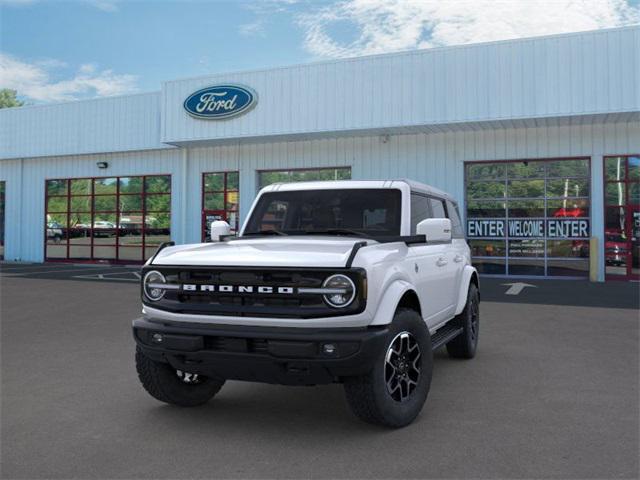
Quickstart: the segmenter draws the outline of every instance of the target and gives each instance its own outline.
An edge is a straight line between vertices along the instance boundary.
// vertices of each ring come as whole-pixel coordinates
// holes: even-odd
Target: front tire
[[[471,282],[469,288],[467,298],[467,302],[464,309],[453,321],[455,325],[462,326],[463,332],[445,345],[450,357],[457,358],[471,359],[475,356],[477,348],[479,332],[479,322],[480,318],[479,311],[479,295],[477,286]]]
[[[136,367],[139,379],[147,392],[156,399],[165,403],[185,407],[199,406],[208,402],[221,388],[225,382],[222,380],[204,377],[176,370],[167,363],[153,361],[146,356],[139,347],[136,347]]]
[[[354,414],[366,422],[396,428],[408,425],[418,416],[426,400],[430,387],[432,372],[432,354],[431,339],[426,325],[421,317],[415,310],[399,309],[394,317],[385,349],[380,352],[373,368],[370,372],[362,376],[347,379],[344,385],[347,401]]]

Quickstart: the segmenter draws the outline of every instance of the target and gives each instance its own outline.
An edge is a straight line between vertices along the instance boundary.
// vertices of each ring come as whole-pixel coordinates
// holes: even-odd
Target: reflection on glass
[[[131,261],[138,262],[142,260],[142,251],[140,247],[132,248],[120,247],[118,252],[119,260],[127,260]]]
[[[628,195],[629,203],[632,205],[640,205],[640,183],[629,183],[628,185],[629,191]]]
[[[117,194],[117,178],[98,178],[100,179],[95,179],[94,184],[94,194]]]
[[[632,156],[628,158],[628,179],[634,181],[640,180],[640,156]]]
[[[605,229],[614,231],[619,230],[624,230],[626,218],[625,211],[625,207],[610,207],[605,209]]]
[[[625,196],[625,183],[619,182],[615,182],[613,183],[607,183],[606,186],[605,197],[606,195],[606,203],[610,205],[626,205]]]
[[[505,244],[505,240],[469,240],[468,242],[471,252],[471,256],[493,256],[504,257],[506,253]]]
[[[589,257],[589,240],[547,240],[547,255],[550,257],[564,257],[587,258]]]
[[[227,190],[238,190],[239,188],[239,173],[237,172],[230,172],[228,173],[227,174]]]
[[[511,200],[507,202],[509,217],[513,218],[544,217],[545,212],[544,205],[544,200]]]
[[[116,260],[116,246],[112,246],[94,245],[93,250],[93,255],[95,259]]]
[[[490,198],[499,199],[505,197],[506,192],[505,190],[505,182],[468,182],[467,187],[467,196],[472,199],[483,198]]]
[[[206,193],[204,196],[204,206],[205,210],[224,210],[224,193]]]
[[[483,274],[496,275],[504,275],[506,272],[506,262],[504,259],[484,258],[472,258],[472,263],[479,273]]]
[[[68,183],[67,180],[47,180],[46,185],[47,191],[47,195],[67,195],[67,187]]]
[[[481,163],[477,164],[466,164],[466,177],[470,180],[480,180],[503,179],[505,178],[506,166],[505,164],[488,163]]]
[[[145,179],[146,187],[146,193],[169,193],[171,185],[171,176],[150,176]]]
[[[92,184],[91,179],[71,179],[70,182],[70,195],[90,195],[92,192]]]
[[[141,193],[143,186],[143,177],[120,177],[119,181],[120,183],[120,194],[135,193]]]
[[[116,195],[102,195],[94,197],[94,212],[112,212],[116,211],[117,199]]]
[[[66,212],[68,208],[68,197],[48,197],[47,202],[47,212]]]
[[[148,195],[145,197],[146,207],[146,212],[170,211],[170,194],[161,194],[159,195]]]
[[[513,180],[508,182],[507,196],[515,198],[527,198],[544,197],[545,189],[545,180]]]
[[[575,160],[560,160],[547,162],[547,177],[589,177],[589,159],[577,159]]]
[[[91,197],[87,196],[73,197],[73,195],[70,199],[70,212],[91,212]]]
[[[143,209],[143,205],[142,196],[134,194],[132,195],[126,195],[120,194],[119,199],[119,210],[123,212],[131,212],[136,211],[141,212]]]
[[[204,175],[204,188],[206,192],[215,191],[224,191],[224,173],[211,173]]]
[[[69,258],[76,259],[91,259],[91,246],[74,245],[70,245],[69,250]]]
[[[523,162],[515,162],[507,164],[507,174],[508,178],[544,178],[545,174],[545,162],[535,161],[525,161]]]
[[[142,229],[138,227],[132,225],[125,228],[120,228],[118,232],[119,233],[118,244],[122,246],[133,246],[142,247]]]
[[[510,240],[508,246],[508,253],[510,257],[543,257],[545,252],[544,245],[544,240],[540,239],[534,239],[530,240]]]
[[[505,217],[506,214],[505,201],[490,201],[470,200],[467,204],[467,218],[478,218]]]
[[[506,260],[502,260],[495,258],[474,258],[471,262],[476,269],[477,269],[479,273],[487,275],[504,275],[506,272]]]
[[[559,179],[557,180],[549,180],[547,183],[547,197],[585,197],[590,195],[590,182],[586,179]]]
[[[46,257],[53,259],[63,259],[67,258],[67,247],[66,243],[52,244],[54,243],[47,243],[46,248]]]
[[[605,177],[607,180],[620,181],[625,179],[625,157],[611,157],[609,158],[605,158]]]
[[[550,259],[547,263],[548,273],[546,274],[553,276],[587,277],[589,274],[589,261],[587,260],[570,261],[564,260]]]
[[[541,276],[545,275],[544,260],[535,260],[527,259],[509,258],[508,273],[510,275],[537,276]]]
[[[589,200],[585,198],[581,199],[550,200],[547,200],[547,216],[555,218],[568,218],[589,217]]]

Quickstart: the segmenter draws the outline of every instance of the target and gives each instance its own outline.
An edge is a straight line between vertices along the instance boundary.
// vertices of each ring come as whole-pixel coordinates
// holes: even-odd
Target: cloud
[[[240,25],[238,29],[239,33],[244,36],[264,36],[264,30],[265,22],[263,19],[259,19],[252,22]]]
[[[343,0],[297,16],[297,21],[304,31],[304,46],[313,56],[331,58],[382,53],[401,50],[473,43],[590,30],[640,23],[640,7],[631,5],[625,0],[458,0],[454,1],[434,0]],[[345,41],[345,31],[355,36]]]
[[[137,77],[129,74],[116,74],[111,69],[101,70],[94,64],[84,64],[69,78],[60,80],[52,78],[52,74],[55,69],[65,65],[64,63],[52,59],[30,63],[18,59],[10,55],[0,53],[0,88],[7,88],[17,90],[20,95],[37,102],[63,101],[89,97],[103,97],[131,93],[137,90],[136,85]]]

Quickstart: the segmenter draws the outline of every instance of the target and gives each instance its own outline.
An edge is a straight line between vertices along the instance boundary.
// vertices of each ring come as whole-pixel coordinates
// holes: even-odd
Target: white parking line
[[[139,282],[140,275],[136,272],[112,272],[110,273],[99,273],[87,275],[76,275],[71,278],[79,278],[93,280],[110,280],[132,282]],[[137,278],[117,278],[113,276],[117,275],[127,275],[132,274]]]

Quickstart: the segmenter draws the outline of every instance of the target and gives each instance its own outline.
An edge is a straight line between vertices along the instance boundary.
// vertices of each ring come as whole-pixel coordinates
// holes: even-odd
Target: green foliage
[[[0,108],[6,108],[19,107],[24,105],[24,102],[17,99],[17,94],[16,90],[9,89],[3,88],[5,89],[0,89]]]

